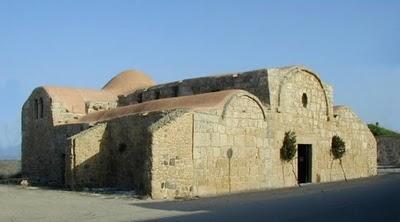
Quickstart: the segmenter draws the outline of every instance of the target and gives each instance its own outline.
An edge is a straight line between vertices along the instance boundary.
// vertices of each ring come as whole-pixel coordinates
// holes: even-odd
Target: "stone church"
[[[22,165],[23,175],[35,184],[69,187],[75,189],[86,187],[102,187],[135,190],[156,199],[186,198],[294,186],[300,183],[321,183],[377,175],[377,158],[376,141],[366,125],[355,113],[345,106],[333,106],[333,88],[322,81],[316,72],[301,66],[291,66],[196,78],[157,85],[149,76],[137,71],[126,71],[114,77],[100,90],[44,86],[35,89],[22,107]],[[293,161],[288,162],[281,160],[280,151],[287,131],[294,131],[297,137],[297,153]],[[346,142],[346,152],[341,161],[334,159],[331,150],[331,142],[334,135],[340,136]]]

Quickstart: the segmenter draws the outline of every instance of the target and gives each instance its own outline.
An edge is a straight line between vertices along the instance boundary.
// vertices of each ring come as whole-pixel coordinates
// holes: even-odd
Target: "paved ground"
[[[337,222],[352,221],[400,221],[400,174],[387,174],[372,178],[340,183],[303,186],[305,187],[236,195],[187,201],[167,202],[161,202],[133,199],[118,195],[97,195],[62,191],[31,189],[23,189],[19,187],[0,185],[0,221],[38,221],[42,222],[51,221],[156,221],[288,221],[333,221]]]

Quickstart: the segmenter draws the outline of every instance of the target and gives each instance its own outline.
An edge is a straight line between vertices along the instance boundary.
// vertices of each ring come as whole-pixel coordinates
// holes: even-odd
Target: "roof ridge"
[[[100,122],[116,118],[118,117],[136,114],[170,110],[179,109],[189,109],[193,110],[203,108],[213,108],[223,106],[229,97],[235,94],[242,93],[251,94],[246,91],[235,89],[229,90],[224,90],[216,92],[212,92],[199,94],[186,96],[164,98],[160,99],[147,101],[142,103],[138,103],[126,106],[118,107],[114,109],[96,112],[88,114],[80,118],[77,122],[85,123]]]

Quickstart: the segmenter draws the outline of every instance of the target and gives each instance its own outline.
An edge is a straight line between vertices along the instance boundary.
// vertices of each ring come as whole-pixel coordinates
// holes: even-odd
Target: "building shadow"
[[[400,221],[400,217],[397,212],[396,204],[400,199],[400,190],[397,188],[400,184],[400,174],[396,177],[391,179],[380,178],[376,180],[358,180],[347,183],[342,182],[338,183],[315,185],[308,186],[301,188],[292,188],[270,191],[247,193],[185,201],[132,203],[132,205],[144,208],[174,212],[178,211],[181,215],[143,221],[256,221],[326,221],[330,222],[345,221],[380,221],[384,218],[385,221]]]
[[[134,190],[138,195],[149,195],[151,192],[151,149],[152,135],[149,130],[150,124],[161,117],[160,113],[144,117],[140,116],[133,116],[111,121],[106,124],[105,128],[91,134],[90,128],[81,139],[85,142],[77,143],[73,141],[73,153],[76,157],[72,155],[71,159],[72,169],[69,176],[67,171],[66,176],[70,178],[73,189],[92,188],[110,188],[121,191],[130,191]],[[91,141],[95,141],[94,144],[84,144],[88,137]],[[75,160],[83,156],[88,156],[84,161]],[[76,140],[81,138],[72,138]],[[91,149],[92,153],[88,154]]]

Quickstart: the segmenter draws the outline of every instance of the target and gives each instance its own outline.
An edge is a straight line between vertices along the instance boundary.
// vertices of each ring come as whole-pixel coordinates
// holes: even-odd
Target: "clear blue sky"
[[[100,88],[114,75],[125,69],[135,68],[148,73],[159,83],[197,76],[295,64],[303,64],[319,72],[323,80],[333,85],[335,92],[335,103],[348,105],[367,122],[375,122],[400,131],[400,1],[338,1],[327,3],[320,1],[231,1],[202,0],[116,1],[39,1],[0,0],[0,146],[20,143],[20,112],[22,104],[34,88],[41,85],[52,85]]]

